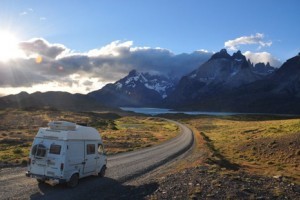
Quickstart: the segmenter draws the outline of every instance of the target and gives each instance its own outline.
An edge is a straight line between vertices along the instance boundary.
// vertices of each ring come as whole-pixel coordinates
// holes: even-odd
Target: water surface
[[[165,114],[170,113],[174,114],[178,113],[182,113],[190,115],[205,115],[222,116],[227,116],[232,115],[241,114],[243,113],[225,112],[211,112],[193,111],[175,111],[170,109],[164,108],[157,108],[139,107],[120,107],[122,110],[127,111],[132,111],[132,112],[145,114],[152,115]]]

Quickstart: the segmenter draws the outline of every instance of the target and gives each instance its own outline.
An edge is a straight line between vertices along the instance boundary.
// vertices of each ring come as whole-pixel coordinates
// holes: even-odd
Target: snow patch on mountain
[[[118,82],[117,84],[116,82],[116,89],[118,89],[118,90],[122,89],[123,86],[124,85]]]
[[[175,81],[168,78],[164,76],[156,74],[145,73],[141,73],[134,70],[133,70],[125,77],[114,84],[116,89],[119,90],[123,89],[127,94],[129,89],[130,90],[134,89],[137,85],[142,86],[148,89],[153,90],[159,93],[162,98],[166,98],[167,97],[169,92],[175,87]]]

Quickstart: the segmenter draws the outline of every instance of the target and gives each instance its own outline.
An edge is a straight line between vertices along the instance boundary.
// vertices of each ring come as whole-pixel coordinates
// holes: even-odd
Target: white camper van
[[[91,127],[81,126],[74,123],[63,121],[53,121],[48,124],[49,128],[40,128],[33,142],[29,158],[28,171],[25,176],[36,178],[40,182],[45,182],[62,183],[66,182],[68,186],[75,187],[78,183],[79,178],[85,177],[91,175],[95,175],[104,176],[106,168],[107,159],[105,153],[101,137],[97,130]]]

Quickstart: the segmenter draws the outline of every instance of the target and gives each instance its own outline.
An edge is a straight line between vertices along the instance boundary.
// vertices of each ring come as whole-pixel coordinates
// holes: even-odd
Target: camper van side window
[[[55,154],[59,155],[61,150],[61,145],[59,145],[51,144],[49,152],[51,154]]]
[[[38,145],[33,146],[31,154],[38,157],[45,157],[46,152],[46,148],[45,146],[41,144],[36,144]]]
[[[87,154],[95,154],[95,144],[87,144]]]

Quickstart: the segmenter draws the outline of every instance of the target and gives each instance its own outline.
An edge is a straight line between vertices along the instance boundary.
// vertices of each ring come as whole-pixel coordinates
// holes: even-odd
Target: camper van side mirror
[[[98,153],[104,155],[106,155],[106,150],[105,152],[104,148],[102,144],[98,144]]]

